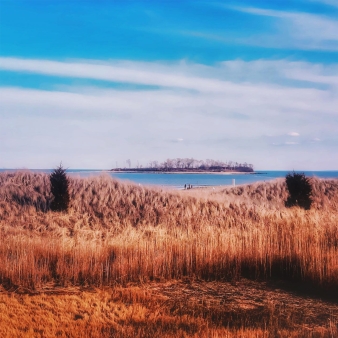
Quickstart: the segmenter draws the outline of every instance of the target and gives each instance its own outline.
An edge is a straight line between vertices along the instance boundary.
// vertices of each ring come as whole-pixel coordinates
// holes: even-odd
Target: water
[[[144,185],[156,185],[171,186],[179,188],[183,188],[185,184],[190,184],[194,187],[232,185],[233,179],[235,179],[235,184],[238,185],[247,184],[262,181],[266,181],[278,178],[284,178],[289,171],[263,171],[251,174],[231,174],[227,175],[221,174],[177,174],[155,173],[151,174],[145,173],[110,173],[111,176],[124,180],[129,180]],[[322,178],[334,178],[338,179],[338,171],[324,172],[312,172],[309,171],[304,173],[310,177],[316,176]]]
[[[289,171],[261,171],[250,174],[206,174],[202,173],[190,174],[186,174],[154,173],[113,173],[108,171],[98,170],[68,169],[67,173],[72,176],[87,177],[102,174],[107,174],[118,179],[131,181],[143,185],[152,185],[173,187],[181,189],[185,184],[189,184],[195,187],[218,186],[227,186],[232,185],[233,179],[235,179],[235,184],[238,185],[247,184],[262,181],[268,181],[277,178],[284,178]],[[315,176],[321,178],[333,178],[338,179],[338,171],[304,171],[305,175],[309,177]],[[49,173],[53,170],[45,170],[37,169],[30,171]],[[0,169],[0,172],[7,171],[16,171],[12,169],[8,170]]]

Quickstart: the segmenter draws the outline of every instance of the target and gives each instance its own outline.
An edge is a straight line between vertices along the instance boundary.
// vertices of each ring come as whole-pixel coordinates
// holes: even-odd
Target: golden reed
[[[58,285],[92,285],[99,286],[121,284],[133,281],[144,281],[158,279],[176,279],[184,277],[193,277],[205,280],[226,280],[244,277],[259,279],[287,279],[307,282],[321,288],[336,290],[338,286],[338,181],[312,179],[314,194],[313,209],[306,211],[296,208],[286,209],[283,204],[287,194],[283,180],[232,188],[203,189],[188,191],[176,191],[143,187],[117,181],[105,176],[89,178],[70,178],[70,209],[67,214],[50,212],[49,207],[51,200],[48,175],[28,172],[0,174],[0,241],[0,280],[3,284],[23,286],[32,289],[42,287],[46,282]]]

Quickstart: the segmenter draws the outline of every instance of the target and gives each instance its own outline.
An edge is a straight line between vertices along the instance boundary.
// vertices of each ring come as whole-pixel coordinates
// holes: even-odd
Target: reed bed
[[[286,209],[283,204],[286,193],[284,183],[280,180],[272,182],[241,187],[205,191],[188,193],[141,187],[103,177],[70,179],[70,192],[71,202],[69,214],[55,213],[48,210],[51,200],[48,175],[25,172],[0,175],[0,281],[7,289],[26,288],[33,290],[50,283],[57,285],[84,285],[109,286],[131,282],[178,279],[186,277],[207,280],[234,280],[244,277],[259,279],[284,279],[302,282],[336,294],[338,283],[338,185],[337,181],[313,179],[314,195],[314,208],[306,212],[298,208]]]

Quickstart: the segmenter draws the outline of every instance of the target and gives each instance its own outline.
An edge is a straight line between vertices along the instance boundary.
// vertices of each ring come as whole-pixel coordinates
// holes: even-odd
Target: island
[[[225,162],[221,161],[208,159],[206,160],[198,160],[191,158],[177,158],[175,159],[168,159],[161,163],[157,161],[151,161],[147,166],[137,165],[136,167],[132,167],[130,159],[125,162],[127,166],[123,167],[117,167],[109,171],[114,172],[130,172],[147,173],[151,172],[166,173],[232,173],[236,172],[245,173],[254,173],[253,165],[245,162],[241,163],[230,161]]]

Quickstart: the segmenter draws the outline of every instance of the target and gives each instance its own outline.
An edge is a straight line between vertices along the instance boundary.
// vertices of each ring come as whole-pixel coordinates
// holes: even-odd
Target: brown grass
[[[146,285],[95,289],[75,288],[44,290],[44,293],[32,295],[0,292],[0,337],[9,337],[115,337],[196,337],[248,337],[334,337],[337,333],[337,315],[338,306],[326,302],[307,300],[279,290],[275,291],[263,285],[246,281],[234,285],[227,283],[178,282],[174,281],[165,283],[150,283]]]
[[[286,209],[283,204],[287,194],[284,182],[280,180],[231,188],[199,189],[179,192],[167,190],[142,187],[113,180],[108,177],[70,179],[70,209],[68,214],[52,213],[49,208],[51,200],[48,175],[19,172],[12,174],[0,174],[0,282],[8,292],[42,292],[46,286],[60,287],[87,286],[119,288],[133,282],[142,284],[147,282],[183,279],[209,281],[236,281],[244,277],[256,280],[282,280],[309,286],[318,291],[327,292],[334,298],[338,296],[338,181],[313,179],[314,201],[312,210],[305,211],[298,208]],[[201,330],[210,320],[204,315],[195,317],[192,313],[178,316],[185,322],[197,322],[198,332],[210,332]],[[162,329],[168,328],[172,335],[194,335],[194,331],[178,331],[174,334],[169,324],[161,324]],[[216,332],[214,337],[231,336],[234,331],[226,331],[226,323],[217,323],[217,331],[221,325],[225,331],[220,335]],[[269,330],[261,327],[252,329],[252,334],[269,336]],[[134,335],[137,325],[131,324],[130,337]],[[73,322],[69,328],[74,329],[79,325]],[[322,332],[324,337],[331,329],[327,328]],[[243,337],[250,336],[243,328]],[[105,327],[100,324],[97,333]],[[285,325],[275,326],[282,330]],[[221,314],[223,318],[231,318]]]

